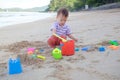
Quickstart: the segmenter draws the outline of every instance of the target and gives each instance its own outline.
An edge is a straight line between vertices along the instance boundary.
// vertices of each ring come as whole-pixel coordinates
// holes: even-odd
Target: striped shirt
[[[56,34],[60,36],[66,36],[72,33],[71,32],[71,31],[69,26],[65,24],[63,24],[65,25],[61,27],[58,22],[55,22],[52,26],[50,30],[52,31],[52,29],[55,29],[56,30]]]

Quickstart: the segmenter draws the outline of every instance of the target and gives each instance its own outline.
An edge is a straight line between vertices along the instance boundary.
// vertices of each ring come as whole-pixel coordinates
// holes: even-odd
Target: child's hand
[[[71,34],[67,36],[72,39],[76,42],[78,42],[78,39],[73,37]]]

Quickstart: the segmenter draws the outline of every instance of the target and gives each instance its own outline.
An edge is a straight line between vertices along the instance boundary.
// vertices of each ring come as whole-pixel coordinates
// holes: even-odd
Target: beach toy
[[[58,46],[57,48],[61,50],[61,48],[64,44],[60,42],[59,48]]]
[[[85,46],[87,47],[84,47],[80,50],[85,51],[86,51],[90,50],[90,46]]]
[[[112,45],[110,46],[107,47],[113,50],[118,50],[119,48],[119,46]]]
[[[32,54],[32,58],[36,59],[37,57],[37,55],[36,54]]]
[[[35,58],[39,58],[43,60],[47,59],[43,56],[34,54],[33,53],[32,58],[37,59]]]
[[[47,59],[46,58],[46,57],[39,55],[37,55],[37,58],[39,58],[43,60]]]
[[[27,51],[28,54],[33,54],[35,50],[34,48],[28,48]]]
[[[52,34],[57,37],[63,41],[63,42],[67,42],[67,40],[61,37],[54,33]]]
[[[69,56],[74,55],[75,51],[75,47],[74,40],[70,40],[66,42],[61,42],[63,45],[61,48],[62,55],[65,56]]]
[[[101,52],[104,52],[105,51],[105,47],[103,46],[101,46],[97,49]]]
[[[27,51],[29,52],[30,51],[34,52],[35,48],[28,48]]]
[[[40,52],[44,52],[44,49],[40,49]]]
[[[8,73],[11,74],[9,75],[16,74],[22,73],[22,68],[20,60],[20,58],[15,59],[11,59],[10,57],[8,64],[8,71],[9,69]]]
[[[26,52],[29,54],[33,54],[33,52],[31,51]]]
[[[75,51],[79,51],[79,48],[75,48]]]
[[[35,50],[36,53],[40,51],[36,50]]]
[[[56,48],[52,51],[52,55],[54,59],[58,60],[62,58],[61,50],[57,48]]]
[[[109,43],[112,45],[118,46],[119,45],[118,41],[114,40],[110,40]]]
[[[65,45],[62,43],[60,43],[61,48],[63,46]]]

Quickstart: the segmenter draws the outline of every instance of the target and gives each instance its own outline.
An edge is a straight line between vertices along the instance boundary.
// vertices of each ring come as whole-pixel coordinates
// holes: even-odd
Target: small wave
[[[56,14],[52,13],[45,13],[31,12],[5,12],[7,13],[3,12],[3,14],[1,11],[0,16],[0,27],[2,27],[10,25],[22,23],[31,22],[38,20],[43,19],[50,17],[51,17]]]

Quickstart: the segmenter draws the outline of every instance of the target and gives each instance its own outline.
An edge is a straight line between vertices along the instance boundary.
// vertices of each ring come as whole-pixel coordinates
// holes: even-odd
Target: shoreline
[[[23,24],[23,25],[26,24],[32,23],[44,20],[49,20],[47,19],[52,18],[52,15],[51,17],[43,18],[45,19],[40,19],[28,22],[24,22],[13,24],[8,25],[4,26],[0,26],[0,29],[3,28],[11,26],[15,26]]]
[[[55,13],[51,13],[47,12],[49,13],[45,13],[31,12],[10,12],[2,13],[1,11],[0,15],[0,19],[1,17],[0,22],[0,29],[2,27],[14,25],[19,24],[25,23],[32,22],[44,19],[51,17],[52,17],[56,14]]]

